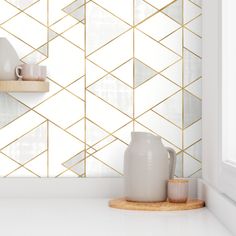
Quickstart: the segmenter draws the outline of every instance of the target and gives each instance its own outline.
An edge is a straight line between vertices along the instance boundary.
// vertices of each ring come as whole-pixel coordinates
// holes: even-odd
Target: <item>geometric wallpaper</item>
[[[123,153],[129,143],[131,131],[145,131],[160,135],[165,146],[169,146],[175,149],[177,153],[176,177],[199,177],[201,173],[201,11],[201,0],[56,0],[0,0],[0,37],[6,37],[16,49],[23,63],[34,63],[48,66],[49,93],[0,93],[0,176],[5,177],[101,177],[122,176],[123,168]]]

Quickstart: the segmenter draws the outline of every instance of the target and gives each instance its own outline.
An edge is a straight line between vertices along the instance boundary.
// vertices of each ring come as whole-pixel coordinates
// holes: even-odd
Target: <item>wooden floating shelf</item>
[[[201,208],[205,206],[205,205],[204,201],[200,200],[190,200],[185,203],[171,203],[167,201],[165,202],[150,202],[152,203],[136,202],[127,201],[123,198],[119,199],[110,200],[109,202],[109,206],[113,208],[128,210],[133,210],[152,211],[174,211],[191,210]]]
[[[0,81],[0,92],[27,92],[25,93],[31,92],[35,92],[39,93],[48,92],[49,90],[49,82],[43,81]]]

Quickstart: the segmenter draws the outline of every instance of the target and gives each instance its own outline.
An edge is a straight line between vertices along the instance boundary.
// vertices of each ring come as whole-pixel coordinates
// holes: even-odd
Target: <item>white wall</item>
[[[203,173],[203,178],[209,183],[215,187],[219,186],[217,180],[219,167],[218,163],[220,150],[219,149],[219,120],[218,116],[219,106],[219,86],[220,82],[219,71],[219,55],[220,51],[219,32],[220,27],[219,14],[219,10],[220,0],[207,0],[203,2],[203,99],[202,110],[203,122],[202,126],[203,146],[203,159],[202,163]]]

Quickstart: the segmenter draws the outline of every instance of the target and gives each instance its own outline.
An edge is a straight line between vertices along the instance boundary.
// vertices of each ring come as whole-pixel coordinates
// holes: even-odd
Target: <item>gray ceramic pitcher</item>
[[[124,166],[125,188],[125,195],[126,199],[130,201],[151,202],[165,201],[167,197],[167,181],[174,177],[176,158],[176,154],[174,150],[170,148],[165,148],[161,141],[161,137],[154,135],[150,133],[140,132],[131,132],[131,142],[126,151],[124,157]],[[170,159],[168,159],[168,154],[169,152]]]

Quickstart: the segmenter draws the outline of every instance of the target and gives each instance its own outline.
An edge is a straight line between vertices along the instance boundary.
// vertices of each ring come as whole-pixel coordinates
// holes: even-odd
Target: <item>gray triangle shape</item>
[[[1,116],[0,123],[0,129],[14,120],[18,118],[28,111],[30,109],[6,93],[0,93],[0,112]]]
[[[75,1],[70,4],[63,9],[64,12],[68,14],[69,14],[79,8],[83,5],[84,5],[84,0],[78,0],[76,1]]]
[[[135,0],[135,15],[134,13],[135,19],[135,24],[138,24],[139,23],[148,17],[153,14],[158,10],[156,9],[147,3],[142,0]]]
[[[189,126],[201,118],[202,114],[202,111],[201,100],[191,94],[185,90],[184,91],[184,128],[185,128]]]
[[[180,153],[176,156],[176,163],[175,172],[175,176],[181,178],[179,177],[183,177],[183,154],[182,152]]]
[[[84,19],[84,9],[85,9],[83,5],[82,7],[81,7],[74,11],[70,13],[70,15],[79,21],[83,21]]]
[[[182,24],[183,20],[183,13],[182,0],[178,0],[176,1],[172,4],[168,6],[169,7],[163,9],[162,12],[163,12],[169,16],[171,18],[176,21],[180,24]]]
[[[195,80],[201,77],[202,71],[202,63],[201,59],[188,50],[186,49],[184,49],[184,84],[185,86],[189,84]]]
[[[57,33],[50,29],[49,30],[48,32],[49,40],[50,41],[57,37],[59,35]]]
[[[134,65],[134,86],[136,87],[140,85],[152,77],[156,74],[158,74],[153,69],[145,65],[140,61],[136,59],[135,58]]]
[[[36,50],[46,56],[48,56],[48,44],[46,44],[41,47]]]

